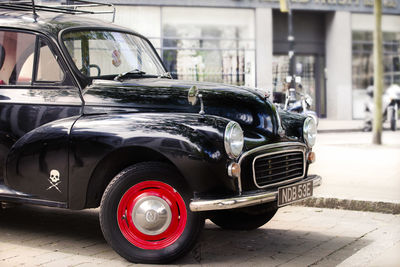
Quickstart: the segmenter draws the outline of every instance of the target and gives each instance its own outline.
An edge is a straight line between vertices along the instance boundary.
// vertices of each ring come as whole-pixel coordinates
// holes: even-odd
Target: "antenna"
[[[36,1],[32,0],[32,9],[35,21],[36,21],[36,20],[38,16],[36,12],[36,9],[35,2]]]

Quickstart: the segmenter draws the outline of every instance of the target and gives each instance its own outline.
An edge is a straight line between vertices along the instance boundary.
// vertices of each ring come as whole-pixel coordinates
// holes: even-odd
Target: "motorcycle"
[[[318,117],[316,112],[311,110],[312,103],[312,99],[310,95],[298,92],[293,88],[291,88],[287,91],[286,98],[284,108],[284,109],[289,111],[294,112],[308,116],[313,118],[316,124],[317,126],[318,124]]]
[[[389,120],[391,130],[396,132],[398,117],[398,111],[400,104],[400,86],[396,84],[389,86],[382,96],[382,102],[383,122]],[[369,97],[365,105],[365,112],[366,114],[364,122],[364,126],[363,131],[371,131],[372,129],[373,112],[374,108],[373,97],[374,89],[372,85],[367,88],[367,94]]]
[[[314,119],[317,126],[318,124],[318,117],[316,112],[311,110],[312,103],[313,101],[311,96],[305,93],[297,92],[295,88],[290,88],[290,85],[292,85],[300,90],[302,90],[301,80],[301,76],[286,76],[286,84],[283,85],[286,87],[285,93],[281,92],[274,92],[273,95],[274,103],[278,108],[308,116]]]

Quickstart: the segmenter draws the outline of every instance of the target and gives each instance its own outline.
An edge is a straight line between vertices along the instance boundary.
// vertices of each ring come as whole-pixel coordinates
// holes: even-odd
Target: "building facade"
[[[116,16],[115,23],[133,29],[150,38],[170,72],[178,79],[219,82],[248,86],[254,86],[272,92],[282,91],[289,64],[288,54],[289,43],[287,39],[287,13],[280,13],[279,0],[196,0],[115,0],[110,2],[116,5]],[[295,70],[297,75],[302,77],[303,90],[313,97],[313,107],[321,117],[341,120],[362,119],[364,115],[364,103],[367,97],[366,88],[373,84],[372,37],[374,23],[373,0],[290,0],[289,6],[293,11],[293,28],[295,40]],[[400,0],[383,0],[384,78],[385,88],[394,83],[400,84]]]

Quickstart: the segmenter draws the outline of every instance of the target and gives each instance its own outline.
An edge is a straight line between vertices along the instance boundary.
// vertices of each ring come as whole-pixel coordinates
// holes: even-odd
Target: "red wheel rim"
[[[117,219],[119,228],[121,232],[128,241],[139,248],[153,250],[161,249],[171,245],[182,235],[187,221],[187,213],[185,203],[180,194],[170,186],[165,183],[157,181],[143,181],[133,186],[126,191],[119,202],[117,213]],[[161,221],[164,225],[157,231],[150,232],[142,228],[136,216],[138,209],[148,206],[152,201],[167,211],[168,218]],[[156,210],[148,209],[145,214],[145,218],[159,218]]]

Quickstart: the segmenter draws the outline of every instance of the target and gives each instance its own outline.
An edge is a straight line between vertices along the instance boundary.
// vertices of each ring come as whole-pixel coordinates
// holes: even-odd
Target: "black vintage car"
[[[315,142],[316,128],[314,119],[277,110],[265,94],[253,89],[228,85],[175,80],[171,78],[149,40],[128,29],[82,16],[49,12],[37,7],[35,12],[2,4],[0,12],[0,167],[3,175],[0,179],[0,203],[25,203],[72,209],[99,208],[100,224],[105,238],[112,248],[129,261],[148,263],[165,263],[184,255],[192,248],[200,234],[206,217],[224,229],[247,230],[256,229],[270,220],[279,207],[310,196],[322,179],[316,175],[308,175],[308,168],[315,158],[312,148]]]

